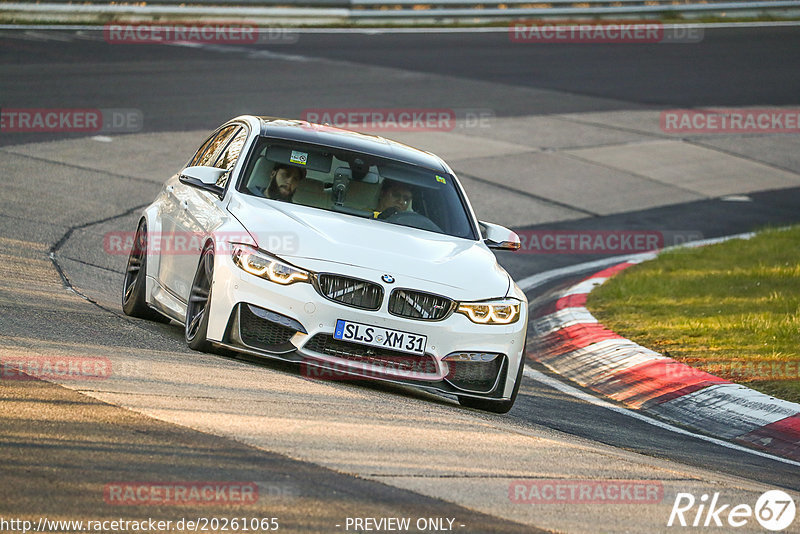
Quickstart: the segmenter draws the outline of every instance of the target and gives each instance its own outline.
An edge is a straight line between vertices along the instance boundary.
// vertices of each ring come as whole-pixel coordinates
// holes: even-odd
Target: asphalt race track
[[[677,107],[800,108],[800,27],[707,29],[699,44],[513,44],[504,31],[467,33],[384,33],[300,32],[295,43],[247,45],[110,45],[95,31],[0,30],[0,108],[131,109],[140,121],[93,134],[0,131],[0,357],[57,355],[102,359],[114,370],[106,380],[48,382],[0,379],[0,518],[68,519],[240,517],[279,518],[281,532],[354,532],[346,518],[433,518],[459,532],[648,532],[701,530],[666,526],[677,493],[720,494],[724,503],[753,505],[763,492],[780,487],[800,501],[800,465],[666,430],[587,402],[526,377],[515,408],[505,417],[460,408],[453,400],[396,386],[308,379],[292,366],[196,353],[187,349],[179,325],[158,325],[124,317],[118,303],[125,257],[102,246],[107,233],[134,230],[139,213],[214,127],[236,114],[249,113],[296,117],[315,109],[451,109],[459,122],[447,130],[387,132],[383,134],[441,154],[458,173],[480,217],[521,230],[655,230],[675,241],[726,235],[800,221],[800,136],[796,134],[673,134],[660,129],[660,112]],[[663,498],[643,505],[563,502],[543,505],[515,502],[508,493],[517,481],[645,481],[663,488]],[[119,505],[103,495],[111,483],[244,482],[258,486],[258,501],[245,503]],[[541,271],[607,257],[599,254],[538,254],[530,250],[498,257],[518,281]],[[736,532],[764,532],[754,519]]]

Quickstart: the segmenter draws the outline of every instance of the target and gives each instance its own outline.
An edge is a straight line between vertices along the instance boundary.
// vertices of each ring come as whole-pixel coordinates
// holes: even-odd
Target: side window
[[[215,161],[218,154],[225,146],[239,126],[237,125],[232,125],[222,129],[219,133],[208,145],[202,155],[197,160],[193,165],[210,166]]]
[[[238,159],[245,142],[248,133],[245,128],[241,128],[224,150],[215,161],[214,166],[220,168],[227,169],[229,172],[221,176],[216,185],[224,188],[230,176],[230,172],[235,165]]]
[[[216,137],[215,133],[208,138],[198,150],[187,166],[195,166],[200,164],[198,163],[204,155],[208,149],[209,145],[213,142]]]

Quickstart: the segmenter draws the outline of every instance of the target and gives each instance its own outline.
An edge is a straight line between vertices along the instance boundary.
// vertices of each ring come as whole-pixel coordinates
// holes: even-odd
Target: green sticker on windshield
[[[292,150],[290,157],[290,162],[293,163],[306,166],[308,158],[308,154],[300,151]]]
[[[446,184],[446,181],[444,177],[437,175],[435,175],[436,180],[441,183]]]

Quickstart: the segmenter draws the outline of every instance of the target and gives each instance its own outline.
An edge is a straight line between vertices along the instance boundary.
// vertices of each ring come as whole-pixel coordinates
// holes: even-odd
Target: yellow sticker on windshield
[[[308,154],[303,152],[292,150],[290,157],[290,162],[293,163],[305,166],[307,164]]]
[[[444,177],[437,175],[435,175],[436,180],[441,183],[446,184],[446,181]]]

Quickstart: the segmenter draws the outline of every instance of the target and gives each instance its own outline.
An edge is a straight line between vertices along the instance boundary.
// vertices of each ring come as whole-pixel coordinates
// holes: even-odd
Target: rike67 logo
[[[792,524],[795,518],[796,506],[791,496],[780,490],[770,490],[760,496],[753,507],[747,504],[734,505],[722,502],[718,492],[711,496],[704,494],[698,499],[690,493],[678,493],[675,500],[666,527],[714,527],[737,528],[745,526],[754,518],[765,529],[776,532],[784,530]]]

